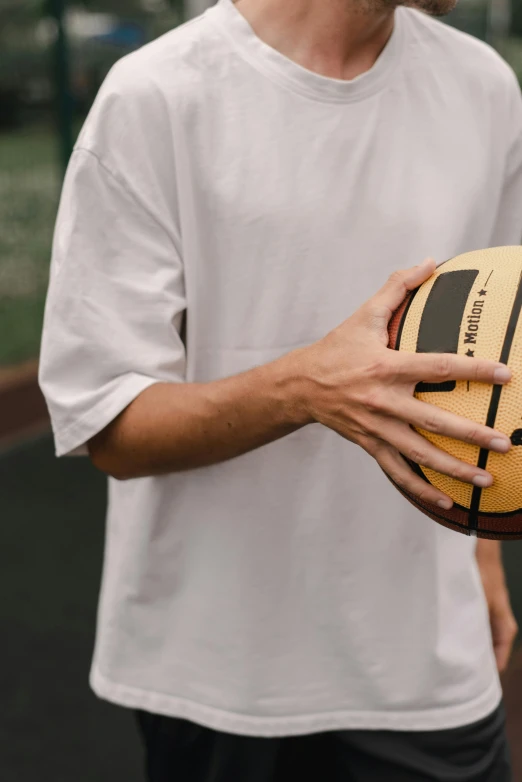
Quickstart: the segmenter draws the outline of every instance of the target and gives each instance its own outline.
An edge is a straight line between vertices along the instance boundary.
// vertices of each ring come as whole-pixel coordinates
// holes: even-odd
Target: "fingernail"
[[[499,383],[503,383],[507,382],[511,379],[512,375],[510,369],[506,366],[501,366],[494,371],[494,378],[495,382]]]
[[[489,487],[492,483],[492,478],[488,476],[482,475],[475,475],[472,481],[473,485],[483,488]]]
[[[441,499],[437,501],[437,505],[442,508],[446,510],[447,510],[451,509],[453,505],[453,501],[448,498],[444,498],[446,499]]]
[[[490,441],[489,445],[489,449],[501,453],[506,453],[511,449],[511,444],[509,440],[501,438],[495,437]]]

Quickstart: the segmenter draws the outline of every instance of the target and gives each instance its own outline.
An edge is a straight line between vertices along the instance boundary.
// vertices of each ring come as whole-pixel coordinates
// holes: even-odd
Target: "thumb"
[[[388,320],[395,311],[400,305],[409,292],[415,289],[432,276],[436,269],[436,265],[434,259],[428,258],[420,264],[409,269],[393,273],[385,284],[371,300],[372,307],[375,307],[382,313],[385,309],[388,313]]]

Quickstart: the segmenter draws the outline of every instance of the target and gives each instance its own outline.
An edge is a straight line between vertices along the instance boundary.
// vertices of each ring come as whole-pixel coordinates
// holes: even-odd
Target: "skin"
[[[512,611],[509,594],[506,584],[500,545],[498,541],[478,540],[476,555],[488,606],[492,641],[498,669],[501,672],[505,671],[509,662],[514,642],[518,632],[518,626]]]
[[[450,508],[451,499],[419,478],[406,464],[403,455],[418,463],[476,485],[490,485],[493,477],[484,470],[460,461],[431,444],[410,426],[457,438],[484,448],[506,452],[511,444],[506,435],[415,399],[412,392],[419,381],[442,382],[451,379],[501,384],[510,380],[509,368],[496,362],[451,355],[401,353],[388,349],[388,321],[407,293],[430,277],[436,266],[430,259],[421,265],[393,275],[380,291],[344,323],[316,343],[290,353],[280,359],[229,378],[208,383],[156,384],[142,393],[114,422],[89,443],[94,464],[117,479],[126,479],[182,471],[218,463],[246,453],[312,423],[320,423],[369,452],[396,483],[426,501]]]
[[[319,341],[271,363],[230,378],[202,384],[156,384],[144,392],[88,445],[92,460],[99,469],[120,480],[194,469],[237,457],[310,424],[319,423],[366,450],[399,486],[424,500],[449,509],[451,499],[413,474],[403,457],[466,482],[488,487],[494,481],[489,473],[457,460],[432,445],[412,429],[412,425],[504,453],[512,446],[505,435],[416,400],[412,394],[418,381],[466,380],[502,384],[510,381],[510,371],[498,363],[452,355],[406,355],[388,349],[387,324],[408,291],[420,286],[434,271],[435,263],[429,259],[419,266],[394,274],[384,287],[351,317]],[[261,39],[306,69],[335,79],[353,79],[371,68],[392,34],[396,2],[387,0],[238,0],[237,7]],[[499,669],[506,666],[516,630],[505,583],[499,543],[480,539],[477,546],[477,558],[489,607],[493,641]],[[407,4],[439,17],[454,8],[454,0],[415,0]]]

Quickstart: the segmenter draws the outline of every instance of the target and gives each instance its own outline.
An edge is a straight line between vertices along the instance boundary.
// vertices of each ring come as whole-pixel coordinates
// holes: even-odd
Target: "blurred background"
[[[0,552],[2,646],[0,734],[0,770],[2,782],[107,782],[140,782],[142,755],[130,714],[97,701],[88,689],[87,680],[94,635],[95,616],[102,561],[106,481],[84,460],[55,461],[45,405],[37,387],[37,365],[53,228],[63,174],[80,127],[107,72],[116,60],[197,14],[213,3],[207,0],[0,0]],[[445,21],[493,45],[522,78],[522,0],[463,0]],[[522,652],[517,653],[504,685],[517,772],[516,782],[522,782]],[[515,611],[522,626],[522,543],[506,543],[504,554]]]

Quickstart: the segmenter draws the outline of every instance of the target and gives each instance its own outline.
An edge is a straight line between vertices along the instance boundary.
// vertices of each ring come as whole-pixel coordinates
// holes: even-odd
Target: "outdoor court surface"
[[[93,469],[87,459],[54,460],[52,440],[48,434],[0,454],[0,493],[1,503],[0,548],[2,559],[0,567],[2,644],[0,732],[0,779],[4,782],[143,782],[141,752],[131,714],[98,701],[88,688],[87,680],[93,643],[95,614],[102,559],[105,495],[105,479]],[[506,699],[510,722],[510,731],[517,767],[515,782],[522,782],[522,650],[506,682]],[[505,546],[505,557],[516,613],[522,625],[522,543],[512,542]]]

